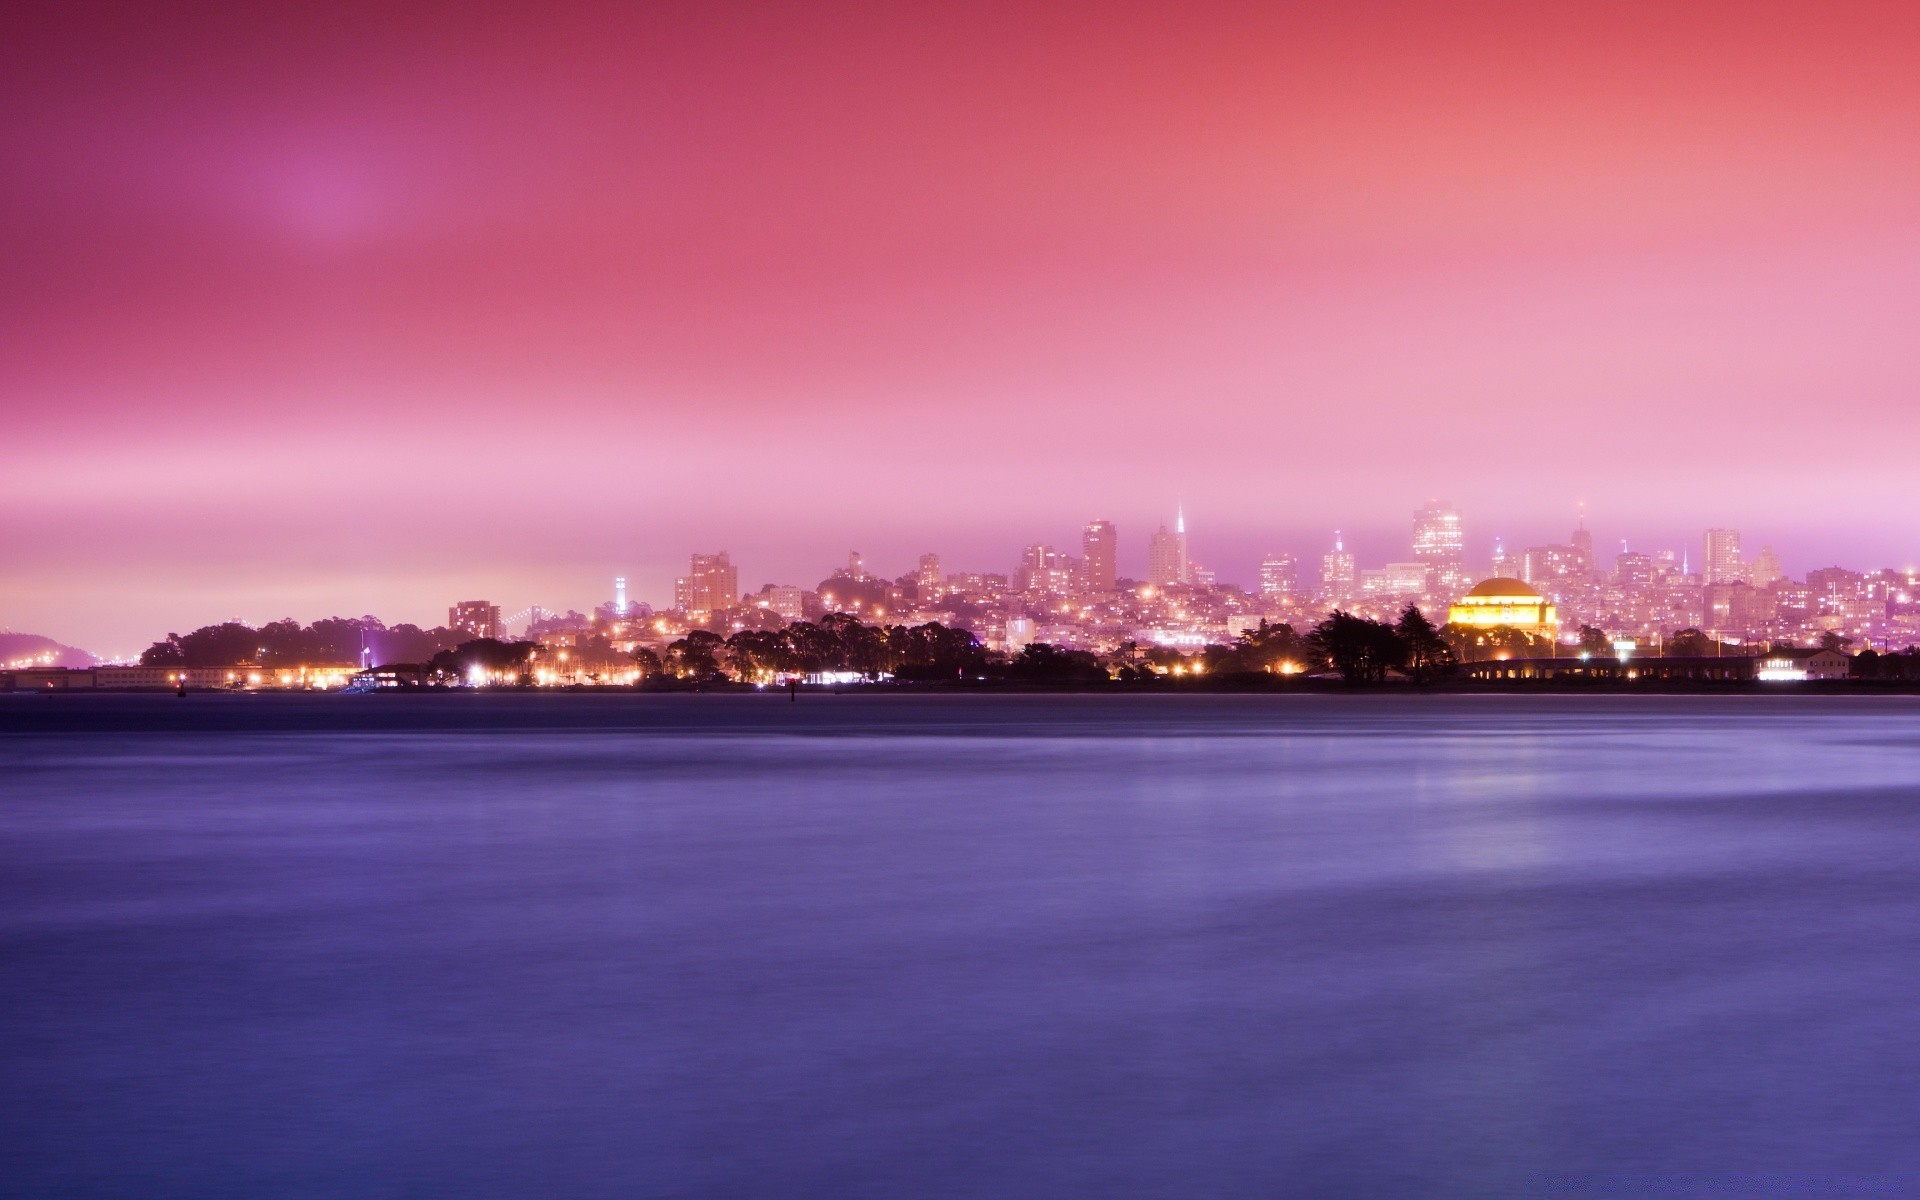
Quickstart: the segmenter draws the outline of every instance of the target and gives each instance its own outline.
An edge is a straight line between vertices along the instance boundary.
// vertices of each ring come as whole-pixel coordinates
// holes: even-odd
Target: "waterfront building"
[[[1556,606],[1525,580],[1496,576],[1477,585],[1449,607],[1448,622],[1456,626],[1475,628],[1509,627],[1529,634],[1551,638],[1558,633],[1558,616]]]

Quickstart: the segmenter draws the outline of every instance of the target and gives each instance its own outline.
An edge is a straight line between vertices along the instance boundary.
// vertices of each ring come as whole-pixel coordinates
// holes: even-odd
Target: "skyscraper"
[[[615,577],[615,593],[613,607],[616,616],[625,616],[628,612],[628,603],[626,593],[626,577]]]
[[[1148,549],[1148,582],[1159,587],[1191,583],[1191,577],[1183,510],[1177,510],[1175,529],[1171,532],[1163,525],[1151,536]]]
[[[689,576],[676,580],[676,606],[688,614],[703,614],[735,608],[740,602],[737,568],[731,563],[729,555],[725,551],[714,554],[695,554],[691,556]]]
[[[1090,593],[1102,593],[1114,591],[1117,578],[1117,534],[1112,522],[1105,520],[1092,520],[1084,526],[1082,539],[1083,575],[1083,589]]]
[[[1358,581],[1355,557],[1351,552],[1345,551],[1341,533],[1336,529],[1335,544],[1332,550],[1323,556],[1322,575],[1322,592],[1327,601],[1337,602],[1349,599],[1356,594]]]
[[[1584,581],[1591,578],[1595,568],[1592,532],[1587,530],[1583,519],[1569,539],[1573,554],[1574,563],[1571,571]]]
[[[1746,577],[1741,555],[1739,531],[1730,529],[1709,529],[1704,534],[1703,584],[1740,582]]]
[[[919,556],[916,580],[919,598],[923,603],[938,598],[944,590],[944,578],[942,573],[941,560],[937,554],[929,553]]]
[[[1445,502],[1431,500],[1414,514],[1413,533],[1413,557],[1428,566],[1429,586],[1444,592],[1463,590],[1467,581],[1463,565],[1463,538],[1459,513]]]
[[[1262,597],[1273,599],[1288,599],[1294,596],[1298,587],[1297,565],[1292,555],[1271,553],[1260,563],[1259,590]]]
[[[1783,578],[1784,574],[1780,558],[1771,546],[1763,546],[1753,560],[1750,570],[1750,582],[1757,587],[1766,587]]]

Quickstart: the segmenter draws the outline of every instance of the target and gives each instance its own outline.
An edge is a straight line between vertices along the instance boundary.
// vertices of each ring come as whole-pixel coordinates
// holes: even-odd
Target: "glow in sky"
[[[1920,7],[1908,4],[1345,4],[444,6],[51,6],[13,19],[0,50],[0,395],[6,399],[0,623],[115,652],[210,620],[364,613],[431,624],[462,597],[586,607],[625,573],[637,597],[664,600],[690,549],[730,549],[747,585],[815,582],[852,547],[889,573],[934,549],[956,569],[1007,570],[1028,541],[1069,546],[1088,517],[1120,523],[1123,572],[1143,568],[1145,536],[1185,501],[1196,558],[1245,583],[1266,549],[1317,555],[1338,526],[1367,560],[1404,556],[1412,508],[1434,494],[1464,509],[1471,549],[1563,539],[1582,500],[1601,546],[1694,546],[1701,527],[1728,524],[1781,549],[1789,567],[1902,565],[1914,557],[1920,343]]]

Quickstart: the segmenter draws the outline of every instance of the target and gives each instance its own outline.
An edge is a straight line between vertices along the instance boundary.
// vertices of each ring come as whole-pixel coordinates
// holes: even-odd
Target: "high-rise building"
[[[626,592],[626,577],[614,577],[615,590],[613,608],[615,615],[624,617],[628,614],[629,608]]]
[[[1071,558],[1049,546],[1033,545],[1023,551],[1022,560],[1014,575],[1013,586],[1018,592],[1060,595],[1071,592],[1073,573]]]
[[[1105,593],[1115,590],[1117,578],[1117,534],[1112,522],[1105,520],[1092,520],[1084,526],[1082,535],[1083,589],[1090,593]]]
[[[1745,578],[1745,568],[1741,557],[1740,536],[1739,531],[1728,529],[1708,529],[1704,536],[1703,584],[1742,582]]]
[[[941,560],[937,554],[929,553],[919,556],[916,580],[919,599],[924,602],[939,598],[944,589]]]
[[[1584,580],[1592,579],[1595,565],[1592,535],[1582,521],[1570,537],[1570,546],[1573,553],[1573,559],[1570,572]]]
[[[1624,552],[1616,557],[1616,581],[1622,587],[1628,588],[1643,587],[1653,583],[1655,566],[1652,556],[1642,553]]]
[[[458,603],[450,608],[447,623],[449,629],[478,638],[498,639],[500,632],[500,607],[485,600],[473,600]]]
[[[1177,512],[1175,529],[1170,531],[1163,525],[1150,537],[1148,551],[1148,581],[1155,586],[1162,587],[1178,584],[1187,584],[1192,581],[1183,510]]]
[[[1527,548],[1520,557],[1520,579],[1532,585],[1538,586],[1552,580],[1568,579],[1578,575],[1581,558],[1576,548],[1570,545],[1547,545]]]
[[[1756,587],[1766,587],[1783,578],[1784,574],[1780,558],[1771,546],[1764,546],[1753,558],[1750,570],[1750,582]]]
[[[1350,552],[1345,551],[1341,532],[1336,531],[1334,548],[1322,557],[1322,594],[1328,601],[1337,602],[1352,598],[1357,593],[1358,577],[1355,556]]]
[[[1507,551],[1501,538],[1496,538],[1492,559],[1492,576],[1496,578],[1512,578],[1517,570],[1512,555]]]
[[[690,614],[702,614],[732,609],[738,605],[740,598],[737,569],[731,562],[727,551],[713,554],[695,554],[691,556],[689,575],[676,580],[676,607]]]
[[[1463,537],[1459,513],[1443,501],[1429,500],[1425,506],[1414,513],[1413,532],[1413,553],[1416,560],[1426,564],[1429,576],[1428,586],[1446,592],[1463,590],[1468,581],[1463,566]]]
[[[1271,553],[1260,563],[1259,576],[1259,592],[1262,597],[1270,599],[1291,599],[1298,591],[1298,573],[1296,561],[1291,554]]]

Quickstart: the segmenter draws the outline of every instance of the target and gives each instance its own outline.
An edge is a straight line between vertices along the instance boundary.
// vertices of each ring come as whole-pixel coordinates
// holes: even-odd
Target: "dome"
[[[1473,587],[1466,595],[1470,597],[1490,597],[1513,598],[1521,597],[1538,599],[1542,597],[1538,591],[1524,581],[1509,577],[1495,577],[1484,581]]]

